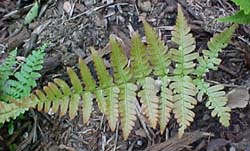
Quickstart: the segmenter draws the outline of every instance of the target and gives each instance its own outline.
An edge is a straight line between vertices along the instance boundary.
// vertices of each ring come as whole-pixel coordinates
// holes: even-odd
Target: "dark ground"
[[[33,1],[26,0],[20,1],[0,0],[0,49],[5,55],[12,49],[18,47],[20,56],[26,56],[33,49],[47,41],[51,42],[49,49],[46,50],[46,57],[44,69],[42,71],[42,78],[37,82],[40,88],[53,78],[58,77],[64,79],[67,77],[65,72],[66,66],[75,66],[78,57],[89,59],[89,46],[95,46],[103,55],[108,54],[106,48],[110,34],[115,34],[122,39],[127,44],[129,40],[129,33],[131,28],[140,32],[143,37],[143,29],[140,20],[144,18],[161,33],[163,40],[168,44],[171,37],[170,31],[175,23],[176,11],[176,0],[139,0],[135,2],[132,0],[116,0],[108,5],[106,0],[75,0],[69,1],[72,7],[71,12],[67,13],[63,7],[65,0],[55,0],[43,1],[39,16],[33,23],[28,26],[22,26],[23,19],[30,7]],[[96,109],[93,112],[90,120],[87,125],[83,125],[80,116],[71,121],[67,117],[59,118],[57,114],[50,114],[42,113],[32,110],[26,113],[23,119],[19,119],[15,124],[15,129],[13,135],[8,135],[6,126],[0,129],[0,146],[4,147],[16,145],[16,150],[32,150],[36,151],[41,150],[52,151],[61,150],[74,151],[97,150],[146,150],[160,150],[173,151],[177,150],[190,151],[195,151],[204,150],[213,151],[217,150],[221,151],[228,150],[250,151],[250,106],[239,109],[232,110],[232,118],[230,128],[225,128],[220,125],[218,119],[210,117],[210,111],[204,107],[204,103],[199,103],[195,109],[196,117],[194,122],[187,130],[188,133],[181,139],[176,139],[177,126],[175,121],[171,120],[168,125],[167,131],[163,135],[147,126],[143,128],[144,123],[138,122],[128,140],[123,142],[120,129],[112,133],[106,123],[105,117]],[[225,84],[227,91],[239,86],[250,87],[250,40],[250,27],[246,26],[240,25],[235,34],[231,43],[220,56],[222,62],[219,71],[209,73],[207,77],[210,81],[215,81]],[[191,27],[197,43],[197,51],[206,48],[206,44],[211,36],[229,26],[228,24],[218,23],[215,18],[231,14],[238,10],[236,6],[228,0],[187,0],[187,2],[180,1],[179,1]]]

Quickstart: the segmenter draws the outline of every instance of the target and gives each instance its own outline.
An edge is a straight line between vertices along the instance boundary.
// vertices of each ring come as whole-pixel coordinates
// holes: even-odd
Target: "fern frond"
[[[0,92],[1,96],[0,97],[2,101],[7,101],[5,100],[4,99],[4,98],[6,94],[3,93],[7,91],[2,88],[6,87],[4,86],[6,82],[9,78],[10,75],[13,75],[12,67],[16,64],[16,60],[15,60],[17,53],[17,49],[16,49],[12,51],[11,51],[7,57],[4,61],[0,66]]]
[[[172,92],[168,87],[169,82],[170,84],[170,78],[167,76],[169,71],[169,66],[171,62],[170,58],[172,54],[168,53],[167,54],[168,49],[167,47],[157,34],[155,30],[146,22],[144,20],[144,27],[147,40],[148,48],[147,46],[150,55],[149,59],[153,67],[154,72],[152,73],[156,76],[159,76],[159,81],[161,81],[160,86],[161,93],[160,94],[160,101],[159,112],[160,116],[159,117],[159,121],[161,132],[162,133],[163,133],[168,122],[170,117],[170,112],[172,111],[173,105],[172,101],[173,102]]]
[[[139,83],[142,85],[142,89],[138,94],[138,95],[141,99],[140,100],[142,104],[145,113],[148,119],[150,124],[152,127],[156,127],[159,115],[158,107],[159,99],[157,95],[156,96],[157,92],[155,82],[153,78],[149,77],[146,77],[151,73],[152,69],[149,64],[149,59],[147,58],[147,54],[144,46],[138,34],[136,33],[135,33],[132,38],[131,61],[131,67],[134,74],[134,78],[137,78]]]
[[[233,15],[220,18],[218,18],[218,21],[230,23],[245,24],[250,24],[250,14],[246,14],[243,10],[241,10],[239,11],[234,14]]]
[[[135,104],[137,100],[136,95],[137,86],[134,84],[130,82],[132,78],[132,74],[131,73],[130,68],[126,68],[126,66],[128,62],[128,60],[123,51],[120,44],[117,42],[114,36],[110,36],[111,57],[111,64],[113,68],[114,74],[114,78],[115,82],[119,85],[120,90],[119,99],[119,109],[121,117],[121,124],[123,132],[123,136],[125,140],[127,139],[134,125],[136,118]]]
[[[206,72],[207,72],[211,69],[213,70],[217,70],[219,65],[221,61],[222,60],[218,58],[219,54],[222,50],[222,49],[226,47],[230,41],[232,36],[234,32],[237,27],[237,25],[234,25],[218,34],[216,34],[209,40],[208,45],[208,49],[210,50],[202,50],[203,56],[201,56],[197,59],[199,64],[194,73],[199,77],[200,77],[204,76]]]
[[[148,59],[146,50],[144,45],[141,41],[140,36],[139,37],[138,33],[134,33],[131,40],[132,46],[130,53],[131,53],[130,60],[131,58],[131,70],[133,73],[133,79],[139,79],[139,83],[140,81],[140,79],[149,75],[152,71],[152,69],[149,64],[149,59]]]
[[[156,127],[159,115],[158,105],[159,101],[159,99],[157,95],[157,90],[154,79],[150,77],[147,77],[142,83],[142,89],[138,94],[139,98],[140,96],[140,100],[142,103],[142,108],[146,115],[149,121],[150,125],[154,128]]]
[[[91,74],[89,69],[82,59],[79,59],[79,66],[82,79],[85,84],[85,90],[90,92],[85,92],[82,96],[83,101],[82,110],[84,114],[83,115],[83,122],[86,123],[87,123],[90,117],[92,109],[94,96],[93,95],[91,92],[94,92],[96,89],[96,84]]]
[[[116,127],[116,122],[117,124],[119,114],[118,109],[118,95],[120,91],[118,87],[116,86],[114,86],[113,80],[112,78],[107,71],[103,61],[101,58],[94,49],[95,48],[91,48],[91,49],[93,60],[98,78],[100,83],[100,88],[107,88],[104,90],[106,102],[106,110],[105,112],[107,116],[111,130],[114,131]],[[98,100],[99,102],[104,100]],[[101,104],[100,107],[102,107]]]
[[[9,103],[5,103],[1,102],[0,109],[0,123],[4,123],[5,121],[9,121],[11,117],[14,119],[21,114],[22,114],[30,108],[28,107],[34,107],[37,103],[37,98],[36,100],[33,94],[29,97],[31,89],[35,87],[36,86],[36,82],[35,80],[41,76],[38,72],[42,67],[44,55],[45,55],[44,50],[47,46],[46,44],[35,51],[32,51],[32,54],[28,56],[25,60],[24,64],[21,65],[21,70],[15,73],[12,71],[12,67],[16,64],[15,58],[17,53],[17,50],[12,51],[7,58],[0,67],[0,76],[1,74],[0,83],[1,101],[9,101]],[[16,80],[9,79],[9,75],[14,75],[16,79]],[[23,98],[21,102],[16,101],[13,99],[21,99],[19,98]]]
[[[25,63],[21,66],[21,70],[20,71],[15,73],[15,75],[14,75],[17,80],[8,80],[6,83],[6,88],[7,86],[6,92],[8,95],[16,99],[18,99],[29,95],[32,88],[34,88],[36,85],[36,81],[41,75],[37,72],[42,69],[43,59],[45,54],[44,51],[47,46],[46,44],[42,46],[42,47],[35,51],[32,51],[32,54],[28,56],[25,60]]]
[[[198,53],[193,52],[195,48],[195,43],[194,39],[190,33],[190,27],[188,27],[187,22],[179,5],[178,6],[178,12],[175,29],[172,33],[173,37],[172,36],[172,41],[179,45],[179,49],[172,49],[171,51],[172,55],[172,59],[175,63],[174,75],[172,78],[172,82],[169,87],[173,90],[174,96],[174,107],[173,112],[178,123],[180,127],[179,130],[179,136],[183,135],[184,131],[190,124],[193,120],[195,115],[192,110],[197,102],[194,98],[196,94],[196,88],[193,83],[192,79],[189,75],[194,69],[195,65],[193,61],[198,57]]]
[[[230,115],[230,108],[225,106],[227,103],[227,97],[225,96],[225,92],[223,91],[224,87],[223,85],[216,85],[208,88],[207,91],[208,100],[206,104],[207,108],[212,110],[212,114],[211,112],[212,117],[218,116],[219,118],[220,123],[226,127],[230,126],[229,125]]]
[[[159,119],[160,131],[162,135],[170,118],[170,114],[174,106],[172,102],[173,102],[173,96],[172,91],[168,88],[170,81],[169,77],[165,76],[162,78],[161,79],[161,89],[160,98],[159,115]]]
[[[21,114],[22,114],[28,110],[30,108],[23,108],[18,106],[13,103],[0,102],[0,123],[2,123],[9,122],[11,118],[12,119],[16,119],[16,117],[17,117]]]
[[[147,42],[148,46],[148,50],[150,61],[153,66],[154,71],[154,75],[159,76],[163,76],[168,74],[168,70],[170,63],[170,53],[167,53],[168,48],[167,47],[164,43],[158,36],[156,32],[148,23],[144,21],[144,26]]]
[[[59,86],[61,91],[63,95],[62,99],[61,97],[60,110],[60,116],[61,116],[65,115],[68,109],[69,99],[69,97],[71,93],[71,91],[69,87],[63,80],[57,78],[53,80],[55,81],[54,82]]]
[[[224,87],[222,85],[214,86],[210,86],[210,84],[204,81],[203,78],[208,71],[211,70],[217,70],[218,66],[222,60],[218,58],[218,57],[223,48],[225,48],[230,41],[231,37],[232,37],[233,33],[237,27],[237,25],[233,25],[222,32],[213,36],[208,43],[208,46],[209,50],[203,50],[203,57],[200,56],[197,60],[198,60],[199,65],[196,69],[194,73],[197,75],[197,79],[194,81],[199,91],[199,93],[197,97],[199,101],[205,93],[208,97],[208,101],[206,105],[209,109],[212,109],[212,116],[216,116],[217,115],[219,117],[220,121],[224,126],[228,126],[229,125],[230,115],[230,108],[226,107],[227,99],[224,91],[222,91]]]
[[[250,12],[250,1],[242,0],[231,0],[234,2],[238,5],[240,6],[240,10],[244,10],[245,14],[249,14]]]
[[[178,49],[170,49],[170,52],[153,29],[144,21],[147,41],[147,45],[143,44],[140,37],[136,32],[131,38],[132,47],[130,53],[130,63],[123,51],[120,43],[116,40],[115,36],[110,36],[111,62],[110,73],[104,64],[103,59],[99,56],[94,48],[91,49],[95,72],[97,76],[96,82],[86,63],[81,59],[79,59],[79,68],[81,76],[80,78],[72,68],[67,68],[71,85],[60,79],[54,79],[54,82],[49,82],[48,85],[43,87],[43,90],[37,90],[28,97],[24,97],[20,99],[11,99],[9,104],[0,105],[0,120],[8,120],[10,116],[16,117],[15,110],[37,106],[38,110],[43,110],[47,112],[52,109],[53,113],[60,110],[60,117],[68,113],[71,119],[76,116],[79,108],[79,104],[82,104],[83,122],[86,123],[91,115],[94,97],[96,99],[99,108],[107,117],[111,130],[114,131],[120,114],[123,134],[124,139],[127,139],[135,123],[136,118],[135,105],[136,99],[140,97],[141,107],[151,126],[155,128],[159,122],[161,134],[164,132],[172,110],[179,126],[179,136],[182,136],[185,130],[191,123],[194,119],[195,114],[192,110],[197,102],[195,98],[197,93],[198,100],[201,100],[204,94],[208,96],[207,107],[212,110],[212,116],[218,116],[223,125],[228,126],[230,117],[230,109],[225,107],[226,101],[225,93],[222,86],[212,86],[204,80],[205,73],[211,69],[216,69],[219,63],[218,54],[226,45],[236,27],[235,25],[231,27],[224,32],[213,37],[208,44],[208,50],[203,51],[204,57],[200,57],[195,51],[195,42],[193,37],[190,33],[190,29],[179,5],[175,29],[172,33],[173,36],[172,41],[178,45]],[[174,65],[173,73],[168,73],[170,62]],[[16,78],[23,81],[27,80],[17,75]],[[155,78],[159,83],[160,89],[158,89]],[[195,61],[200,65],[196,67]],[[15,80],[12,85],[17,85]],[[33,78],[39,75],[32,75]],[[31,87],[34,83],[30,82]],[[16,86],[19,90],[23,89]],[[28,68],[24,71],[30,71]]]

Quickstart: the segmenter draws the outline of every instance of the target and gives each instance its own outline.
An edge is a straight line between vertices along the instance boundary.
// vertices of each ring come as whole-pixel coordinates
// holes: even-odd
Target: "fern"
[[[245,14],[249,14],[250,12],[250,1],[244,0],[232,0],[234,3],[240,6],[240,10],[243,10]]]
[[[234,3],[240,6],[240,10],[234,14],[230,16],[223,17],[218,19],[219,21],[224,22],[236,23],[243,24],[250,24],[250,1],[248,0],[232,0]]]
[[[197,79],[195,81],[195,85],[196,83],[198,90],[199,88],[198,100],[201,100],[203,95],[206,94],[208,97],[208,101],[206,105],[209,109],[213,109],[212,114],[212,116],[216,116],[216,115],[220,118],[220,122],[225,126],[229,126],[230,112],[230,108],[226,107],[225,106],[227,102],[227,98],[225,96],[225,92],[223,91],[224,87],[222,85],[210,86],[210,84],[204,81],[203,78],[208,71],[211,70],[217,70],[218,66],[219,65],[221,61],[218,57],[219,53],[223,50],[222,49],[226,47],[230,40],[230,38],[237,27],[237,25],[233,25],[233,26],[227,29],[222,33],[220,34],[216,34],[213,38],[212,37],[208,43],[208,49],[210,50],[202,50],[203,56],[201,56],[197,59],[199,65],[196,69],[194,73],[197,75]]]
[[[227,100],[222,85],[211,85],[205,81],[205,74],[210,70],[216,70],[220,62],[218,55],[229,42],[232,35],[236,27],[235,25],[229,28],[223,32],[214,36],[208,43],[208,50],[203,50],[201,57],[195,50],[195,41],[186,20],[179,5],[175,29],[172,33],[172,41],[178,45],[178,48],[168,49],[160,39],[157,34],[149,24],[144,21],[144,27],[147,40],[147,44],[142,43],[140,36],[136,33],[132,36],[131,43],[132,43],[129,58],[126,57],[120,44],[117,40],[114,35],[110,35],[110,46],[111,52],[110,56],[111,68],[107,70],[102,59],[97,53],[95,49],[91,47],[92,56],[97,79],[94,79],[86,63],[81,59],[79,59],[80,76],[77,75],[73,68],[68,67],[67,72],[69,76],[71,84],[68,84],[62,80],[56,78],[41,90],[36,90],[34,94],[20,99],[13,99],[10,101],[20,108],[32,107],[36,106],[39,111],[43,110],[47,112],[52,108],[53,112],[60,111],[60,116],[64,116],[67,112],[72,120],[78,113],[79,104],[82,104],[81,111],[83,115],[83,122],[86,123],[91,115],[94,98],[100,110],[107,116],[109,125],[112,131],[114,131],[119,120],[120,120],[124,139],[127,139],[132,130],[136,120],[135,104],[139,99],[141,103],[141,108],[150,126],[154,128],[159,124],[161,133],[163,133],[170,118],[172,111],[179,126],[179,136],[183,135],[184,131],[191,123],[194,119],[195,114],[192,110],[197,103],[196,95],[199,101],[206,95],[208,99],[206,106],[212,110],[212,116],[217,116],[224,126],[228,126],[230,118],[230,112],[229,108],[225,107]],[[0,112],[0,118],[8,113],[6,109],[3,104],[0,109],[5,109]],[[173,73],[169,73],[169,67],[171,63],[174,67]],[[155,81],[157,80],[160,85],[159,90]]]
[[[33,103],[35,102],[31,102],[26,105],[24,105],[28,102],[18,102],[12,99],[8,101],[6,101],[10,98],[18,99],[23,98],[29,96],[32,88],[36,87],[36,80],[41,76],[38,72],[42,67],[44,55],[44,50],[46,46],[47,45],[44,45],[36,51],[33,51],[31,55],[28,56],[25,60],[24,64],[21,65],[21,69],[15,73],[12,71],[12,67],[16,64],[16,62],[15,58],[17,53],[17,50],[12,51],[7,58],[3,63],[0,68],[1,78],[0,77],[1,85],[1,97],[0,108],[2,109],[0,112],[0,123],[4,123],[5,121],[9,121],[11,117],[12,118],[14,119],[17,117],[21,114],[28,110],[28,108],[35,104]],[[20,107],[16,105],[21,103],[22,105],[27,107]],[[10,79],[11,76],[13,76],[17,79]],[[14,102],[17,104],[10,103],[10,101]]]
[[[250,14],[245,14],[243,10],[241,10],[239,11],[234,14],[230,16],[222,17],[224,18],[219,18],[218,20],[222,22],[236,23],[243,24],[250,24]]]
[[[148,44],[149,54],[150,58],[150,62],[153,64],[154,68],[153,74],[156,76],[159,76],[159,79],[161,82],[160,88],[161,92],[160,96],[159,117],[159,121],[160,129],[161,133],[163,133],[168,122],[170,118],[170,112],[172,111],[173,105],[173,99],[172,92],[173,91],[169,90],[168,86],[170,82],[170,78],[168,76],[169,69],[168,68],[171,62],[170,59],[171,56],[170,53],[167,53],[168,48],[164,44],[157,35],[157,33],[150,27],[148,23],[144,22],[145,31]]]
[[[12,74],[13,76],[12,68],[16,63],[15,59],[17,52],[17,50],[12,50],[14,51],[11,51],[7,58],[4,61],[0,66],[0,77],[1,75],[0,82],[0,92],[1,96],[0,94],[1,101],[6,101],[5,98],[6,98],[5,89],[3,89],[5,86],[6,82],[9,78]]]
[[[36,87],[36,79],[38,79],[41,75],[37,72],[42,69],[43,60],[44,56],[44,50],[46,46],[45,44],[44,46],[39,49],[40,50],[34,51],[33,50],[32,55],[29,55],[25,60],[24,64],[21,65],[21,67],[20,71],[16,72],[13,76],[17,79],[15,80],[10,80],[12,79],[7,80],[6,85],[6,89],[5,89],[8,96],[10,96],[16,99],[18,99],[29,95],[32,88]]]
[[[178,6],[178,14],[175,29],[172,33],[173,37],[172,36],[172,41],[179,45],[178,49],[171,49],[172,56],[172,60],[176,63],[175,66],[174,75],[172,78],[172,82],[169,87],[173,90],[174,96],[174,107],[173,112],[180,126],[179,131],[180,136],[182,136],[185,130],[190,124],[192,122],[195,115],[192,110],[197,103],[195,99],[196,92],[196,88],[190,76],[193,71],[195,66],[194,61],[198,56],[198,53],[194,52],[195,48],[195,41],[191,34],[189,33],[191,29],[188,26],[183,14]]]
[[[147,54],[144,45],[141,41],[140,37],[136,32],[135,34],[132,38],[131,61],[131,65],[132,71],[134,71],[135,78],[138,78],[137,82],[142,85],[142,90],[139,91],[138,95],[141,99],[140,100],[143,105],[143,110],[148,118],[150,125],[154,128],[156,127],[159,114],[158,113],[158,104],[159,100],[156,94],[157,93],[156,88],[154,81],[154,79],[150,77],[148,77],[152,70],[151,66],[149,64],[149,60],[146,55]],[[146,77],[148,78],[143,78]]]
[[[124,138],[127,139],[129,134],[132,129],[134,125],[134,122],[136,119],[135,113],[136,114],[135,108],[135,104],[137,100],[136,95],[137,86],[134,84],[130,82],[132,78],[132,74],[130,68],[126,68],[126,67],[128,60],[125,55],[122,51],[123,51],[120,45],[116,40],[114,36],[110,36],[110,44],[112,53],[111,56],[111,63],[113,67],[115,83],[119,85],[120,92],[119,99],[119,107],[121,118],[121,122],[123,133]]]

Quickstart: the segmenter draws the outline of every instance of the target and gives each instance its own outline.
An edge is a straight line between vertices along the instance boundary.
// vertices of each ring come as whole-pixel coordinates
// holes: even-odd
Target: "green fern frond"
[[[82,108],[82,112],[86,114],[83,114],[83,122],[86,123],[87,123],[90,117],[92,110],[94,96],[93,95],[91,92],[94,92],[96,89],[96,84],[91,74],[89,69],[85,63],[84,63],[82,59],[79,59],[79,66],[82,79],[85,84],[85,90],[90,92],[86,92],[82,95],[83,103]]]
[[[42,67],[44,55],[45,55],[44,50],[47,46],[46,44],[35,51],[32,51],[32,54],[28,56],[25,60],[24,64],[21,65],[21,69],[15,73],[12,71],[12,67],[16,64],[16,60],[15,59],[17,52],[17,50],[12,51],[7,58],[3,63],[0,68],[0,76],[1,74],[0,81],[1,101],[5,101],[9,103],[0,102],[1,103],[0,108],[1,111],[0,116],[0,123],[2,123],[6,121],[9,121],[11,117],[12,118],[14,119],[28,110],[29,107],[33,107],[36,105],[37,101],[32,100],[30,103],[30,99],[33,98],[33,94],[29,97],[32,87],[33,89],[36,85],[36,80],[41,76],[38,72]],[[18,99],[23,97],[23,101],[19,102],[14,100],[14,99]],[[9,79],[10,75],[15,75],[13,76],[17,79]]]
[[[6,83],[11,75],[13,75],[13,73],[12,69],[16,63],[16,61],[17,49],[14,50],[10,52],[10,53],[4,61],[0,66],[0,101],[2,101],[6,102],[6,98],[8,94],[7,95],[6,88]]]
[[[218,21],[230,23],[245,24],[250,24],[250,13],[248,14],[247,14],[242,10],[239,11],[234,14],[230,16],[223,17],[218,19]]]
[[[20,71],[16,72],[14,75],[17,80],[8,80],[6,83],[6,87],[7,87],[6,91],[7,95],[8,95],[16,99],[18,99],[29,95],[32,88],[34,88],[36,85],[36,81],[41,75],[37,72],[42,69],[43,59],[45,54],[44,51],[47,46],[48,45],[43,45],[42,47],[35,51],[32,51],[32,54],[28,56],[25,60],[25,62],[21,67]]]
[[[210,84],[204,81],[203,78],[208,71],[211,70],[217,70],[218,66],[222,60],[218,58],[218,57],[223,48],[225,48],[230,41],[233,34],[238,25],[234,25],[229,28],[228,28],[219,34],[215,34],[210,40],[208,43],[208,49],[210,50],[203,50],[203,56],[201,56],[197,59],[199,64],[194,73],[197,75],[197,79],[194,82],[198,88],[199,92],[197,97],[200,102],[202,97],[205,93],[208,97],[208,101],[206,105],[209,109],[212,109],[212,116],[216,116],[217,115],[219,117],[220,121],[224,126],[228,126],[229,125],[230,115],[230,108],[226,107],[227,99],[224,91],[221,91],[225,88],[221,85],[217,86],[210,86]],[[217,89],[214,88],[219,88]]]
[[[112,78],[107,71],[103,61],[102,59],[92,47],[91,49],[93,60],[98,78],[100,83],[99,87],[105,89],[104,94],[105,94],[106,106],[106,113],[109,123],[111,130],[113,131],[115,130],[118,119],[119,114],[118,109],[118,102],[119,88],[116,86],[114,86],[113,80]]]
[[[137,78],[139,83],[142,85],[142,90],[139,91],[138,95],[141,99],[140,100],[142,104],[145,113],[148,119],[151,126],[155,128],[157,124],[159,114],[158,107],[159,99],[157,95],[157,92],[155,82],[153,78],[149,77],[148,77],[152,70],[151,66],[149,64],[149,59],[147,58],[147,54],[144,46],[138,34],[136,32],[132,38],[131,61],[131,67],[134,74],[134,78]],[[148,78],[143,78],[146,77]]]
[[[121,117],[121,124],[123,132],[123,136],[125,140],[127,139],[130,133],[133,128],[136,118],[136,116],[135,105],[137,101],[136,94],[137,87],[135,84],[131,83],[130,82],[132,78],[132,76],[130,68],[126,68],[126,66],[128,62],[128,60],[123,51],[120,44],[117,42],[114,36],[110,36],[111,57],[111,64],[113,68],[114,74],[114,78],[115,82],[119,85],[120,92],[119,97],[119,109]]]
[[[207,91],[208,100],[206,104],[207,108],[212,110],[212,114],[211,112],[212,117],[218,116],[219,118],[220,123],[226,127],[230,126],[229,125],[230,115],[230,108],[225,106],[227,103],[227,97],[225,96],[225,92],[223,91],[224,87],[223,85],[216,85],[208,88]]]
[[[173,37],[172,36],[172,41],[178,44],[179,48],[171,50],[172,55],[172,59],[175,63],[174,75],[172,78],[172,82],[169,87],[173,90],[174,100],[174,107],[173,112],[178,123],[180,127],[179,130],[179,136],[183,135],[184,131],[190,124],[193,120],[195,115],[192,110],[196,104],[196,100],[193,98],[196,94],[196,88],[193,83],[192,79],[189,75],[194,69],[195,65],[193,61],[198,57],[198,53],[194,53],[195,47],[195,43],[194,39],[190,33],[190,27],[188,27],[187,22],[179,5],[178,6],[178,12],[175,29],[172,33]]]
[[[159,121],[161,132],[162,133],[163,133],[168,122],[170,118],[170,112],[172,111],[173,107],[173,101],[172,92],[168,87],[168,86],[170,82],[170,78],[167,76],[169,71],[169,66],[171,62],[170,57],[171,57],[170,53],[167,53],[168,49],[167,47],[157,34],[155,30],[146,22],[144,20],[144,27],[148,46],[149,58],[151,59],[149,59],[153,67],[154,72],[152,73],[156,76],[159,76],[159,81],[161,81],[160,86],[161,93],[159,102],[160,100],[159,112],[160,116],[159,117]]]
[[[1,92],[2,92],[3,91],[2,88],[4,88],[4,85],[7,80],[8,80],[10,75],[13,75],[13,73],[12,69],[15,64],[16,64],[16,60],[15,60],[17,53],[17,49],[16,49],[12,51],[11,51],[7,57],[4,61],[0,66],[0,78],[1,76],[0,80]],[[1,98],[3,94],[1,93]]]
[[[213,70],[217,70],[219,65],[221,61],[222,60],[218,58],[219,54],[222,50],[222,49],[226,47],[230,41],[232,36],[234,32],[237,27],[237,25],[234,25],[229,28],[228,28],[219,34],[215,34],[210,40],[208,43],[208,49],[210,50],[202,50],[203,56],[201,56],[197,59],[198,61],[199,66],[196,69],[194,73],[199,77],[200,77],[204,76],[206,72],[207,72],[211,69]]]

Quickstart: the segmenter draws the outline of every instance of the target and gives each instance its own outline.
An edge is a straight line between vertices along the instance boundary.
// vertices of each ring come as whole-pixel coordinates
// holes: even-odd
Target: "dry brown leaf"
[[[147,12],[151,10],[151,2],[149,1],[138,0],[138,7],[142,10]]]
[[[137,130],[136,129],[135,134],[138,136],[143,137],[147,137],[147,135],[144,129],[141,128]]]
[[[228,104],[226,105],[232,109],[239,108],[244,108],[248,105],[250,96],[249,95],[248,89],[244,88],[235,88],[231,90],[227,95],[228,99]]]
[[[213,139],[208,143],[207,147],[207,151],[216,151],[221,150],[222,147],[224,147],[229,143],[231,142],[229,141],[228,141],[222,138],[216,138],[218,139]]]
[[[70,13],[70,12],[72,8],[71,3],[69,1],[65,1],[63,5],[63,8],[66,13]]]

